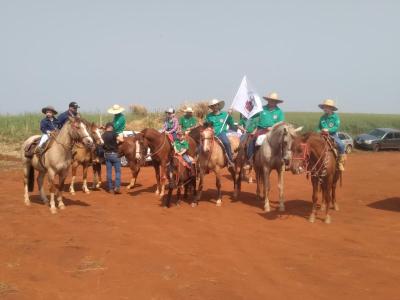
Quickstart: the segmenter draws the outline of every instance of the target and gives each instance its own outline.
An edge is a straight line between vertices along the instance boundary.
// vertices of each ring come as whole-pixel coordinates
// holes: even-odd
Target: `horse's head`
[[[90,129],[90,135],[94,141],[96,145],[103,145],[104,143],[103,139],[102,138],[101,131],[99,127],[96,123],[93,122],[87,125]]]
[[[72,118],[74,117],[69,117],[69,121],[71,128],[70,132],[69,133],[73,141],[82,142],[85,146],[90,147],[93,145],[93,141],[92,137],[88,134],[88,129],[84,122],[78,117]]]
[[[202,130],[200,135],[201,139],[200,138],[201,142],[202,151],[205,153],[209,153],[211,150],[214,139],[214,131],[212,127],[206,127],[206,128]]]
[[[307,137],[303,135],[304,136],[299,136],[295,138],[292,144],[291,150],[292,152],[292,157],[290,166],[290,170],[291,170],[293,174],[300,174],[307,170],[307,166],[309,158],[310,153],[309,152],[309,147],[307,143]]]
[[[280,152],[281,158],[284,162],[286,166],[290,165],[292,161],[292,145],[294,140],[297,136],[297,132],[301,131],[303,127],[295,128],[291,124],[282,122],[275,125],[272,130],[271,134],[272,140],[274,135],[275,135],[278,140],[271,143],[273,145],[280,145]]]

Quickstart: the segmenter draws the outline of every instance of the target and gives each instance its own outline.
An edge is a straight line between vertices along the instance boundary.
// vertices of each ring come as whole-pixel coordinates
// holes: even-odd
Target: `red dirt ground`
[[[31,207],[24,206],[21,170],[0,171],[0,298],[11,299],[303,299],[400,299],[400,177],[399,172],[400,154],[396,152],[373,153],[360,152],[350,155],[344,177],[344,186],[338,190],[340,211],[332,214],[332,225],[326,225],[319,218],[313,225],[306,220],[311,204],[311,186],[304,176],[286,175],[287,212],[282,214],[275,211],[266,214],[262,210],[263,204],[255,200],[255,184],[244,184],[240,201],[231,201],[232,182],[225,177],[223,181],[223,207],[215,207],[215,188],[213,175],[208,175],[202,201],[198,207],[192,208],[186,203],[166,209],[160,208],[160,199],[153,194],[154,173],[152,168],[143,168],[136,189],[118,196],[111,196],[103,191],[93,191],[89,196],[79,192],[74,196],[65,193],[67,209],[56,215],[51,215],[48,209],[40,203],[36,186]],[[124,184],[129,181],[129,170],[124,168],[123,177]],[[272,187],[272,199],[277,200],[277,187]],[[276,183],[275,173],[272,180]]]

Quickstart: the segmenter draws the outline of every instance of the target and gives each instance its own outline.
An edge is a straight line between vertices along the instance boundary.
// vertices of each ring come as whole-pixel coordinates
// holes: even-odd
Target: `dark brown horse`
[[[146,157],[147,148],[150,148],[152,161],[154,169],[155,169],[157,184],[156,194],[162,196],[165,194],[165,186],[167,178],[167,166],[171,160],[174,152],[172,143],[168,137],[165,133],[161,133],[157,130],[152,128],[145,128],[137,135],[143,156]],[[193,157],[195,157],[196,151],[196,142],[188,135],[189,149],[188,154]]]
[[[341,178],[341,172],[337,167],[336,156],[331,142],[325,137],[317,133],[308,133],[296,138],[292,145],[292,154],[291,169],[293,173],[298,174],[306,172],[307,176],[311,176],[311,181],[313,189],[312,196],[313,205],[311,214],[309,218],[310,223],[315,221],[317,209],[318,193],[319,187],[322,192],[322,201],[321,210],[325,210],[325,223],[331,223],[331,218],[329,214],[329,210],[332,204],[335,210],[339,209],[338,205],[336,202],[336,188],[339,178]]]
[[[181,189],[184,188],[185,192],[185,197],[189,191],[195,199],[196,195],[196,175],[195,171],[190,169],[183,160],[182,156],[174,155],[170,163],[169,169],[170,171],[169,178],[168,193],[166,199],[164,203],[164,207],[169,207],[172,196],[173,189],[176,188],[177,190],[177,204],[178,206],[181,199]]]

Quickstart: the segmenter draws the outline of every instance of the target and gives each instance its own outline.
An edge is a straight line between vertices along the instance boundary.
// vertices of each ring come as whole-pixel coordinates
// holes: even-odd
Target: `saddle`
[[[165,133],[168,138],[172,144],[173,142],[174,144],[174,138],[172,134],[170,133]]]
[[[196,176],[197,173],[196,166],[195,162],[192,159],[192,164],[191,166],[185,161],[181,155],[173,155],[176,157],[180,164],[181,164],[187,169],[188,169],[190,176]]]
[[[29,144],[25,147],[24,152],[25,152],[24,154],[26,158],[31,158],[35,155],[36,151],[36,147],[37,148],[40,141],[41,137],[38,137],[35,139]],[[48,140],[47,140],[43,146],[42,156],[48,149],[49,149],[52,144],[54,140],[52,134]]]

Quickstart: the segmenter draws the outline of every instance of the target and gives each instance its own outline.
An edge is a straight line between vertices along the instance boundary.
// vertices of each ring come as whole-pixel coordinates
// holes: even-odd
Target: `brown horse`
[[[176,188],[177,190],[177,204],[178,206],[181,199],[181,190],[183,186],[185,193],[185,197],[188,192],[193,194],[193,198],[196,197],[196,174],[194,169],[190,170],[189,168],[183,160],[183,158],[177,155],[174,155],[170,163],[169,169],[170,171],[169,178],[168,193],[166,199],[164,203],[164,207],[169,207],[172,196],[173,189]]]
[[[140,143],[140,135],[125,137],[122,143],[120,144],[118,149],[120,154],[125,156],[128,162],[128,165],[132,173],[132,177],[130,183],[127,187],[127,189],[131,189],[135,186],[138,175],[140,171],[140,167],[144,164],[144,158],[145,152],[142,151]]]
[[[77,142],[82,142],[88,146],[92,145],[93,141],[89,134],[85,125],[79,118],[71,118],[62,128],[56,136],[52,138],[49,142],[48,150],[43,153],[40,157],[36,154],[31,158],[25,157],[25,151],[33,141],[40,137],[38,136],[33,136],[29,138],[23,143],[21,151],[22,155],[22,161],[24,169],[24,200],[26,205],[30,206],[29,192],[33,191],[34,181],[34,170],[36,169],[39,173],[37,179],[39,189],[42,201],[46,204],[48,200],[45,194],[43,185],[44,177],[47,173],[50,186],[50,209],[51,213],[57,213],[54,197],[57,196],[58,204],[59,209],[66,209],[62,199],[62,195],[65,178],[69,169],[72,159],[72,151],[73,145]],[[59,184],[57,189],[55,182],[55,176],[59,176]]]
[[[204,175],[210,171],[213,171],[216,177],[217,197],[216,206],[222,206],[221,191],[221,171],[228,163],[225,151],[221,142],[215,137],[213,128],[209,127],[205,124],[205,126],[201,133],[200,148],[200,152],[198,158],[198,165],[199,183],[196,201],[192,203],[192,206],[196,206],[201,197],[203,186]],[[232,149],[233,156],[235,156],[237,152],[239,144],[239,138],[235,136],[228,136]],[[232,168],[228,168],[233,180],[235,190],[236,183],[235,178],[235,170]]]
[[[97,159],[94,147],[90,148],[86,147],[83,143],[76,143],[74,146],[72,151],[73,155],[73,161],[71,167],[72,172],[72,176],[70,185],[69,190],[72,195],[75,195],[75,190],[74,186],[77,170],[81,164],[83,171],[83,179],[82,190],[86,193],[91,193],[87,185],[87,173],[88,169],[91,164],[97,164],[96,159]],[[89,134],[97,146],[104,144],[100,131],[99,127],[93,122],[92,123],[82,120],[85,124],[88,129]],[[100,185],[99,178],[101,179],[101,171],[99,175],[95,166],[93,169],[94,177],[93,186],[94,188]]]
[[[150,148],[153,167],[154,167],[156,175],[157,185],[156,194],[162,196],[165,194],[165,186],[167,178],[167,166],[171,159],[174,152],[172,143],[169,138],[165,133],[161,133],[157,130],[152,128],[145,128],[137,135],[141,149],[144,160],[146,156],[147,148]],[[194,140],[188,135],[189,149],[188,154],[193,157],[195,157],[196,151],[196,144]]]
[[[313,223],[315,220],[317,210],[318,190],[320,188],[322,192],[322,201],[321,210],[325,209],[325,223],[331,223],[331,218],[329,214],[329,209],[332,204],[335,210],[339,209],[337,202],[336,201],[336,188],[339,177],[341,180],[341,172],[337,166],[336,156],[331,141],[328,141],[328,138],[316,133],[306,133],[295,140],[292,146],[292,156],[291,169],[293,173],[298,174],[306,171],[307,177],[311,175],[311,181],[313,189],[312,196],[313,205],[309,221]]]

